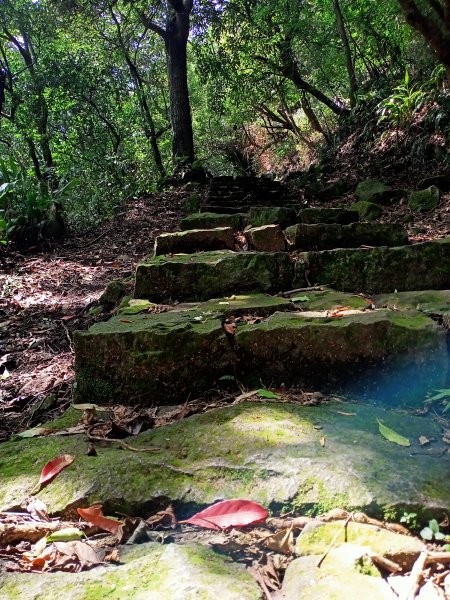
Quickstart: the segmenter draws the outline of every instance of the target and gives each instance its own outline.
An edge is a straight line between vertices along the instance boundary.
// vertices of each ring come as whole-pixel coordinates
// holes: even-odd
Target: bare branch
[[[156,33],[162,37],[162,38],[166,40],[167,34],[166,30],[161,27],[143,13],[140,13],[140,18],[141,22],[147,29],[152,31]]]

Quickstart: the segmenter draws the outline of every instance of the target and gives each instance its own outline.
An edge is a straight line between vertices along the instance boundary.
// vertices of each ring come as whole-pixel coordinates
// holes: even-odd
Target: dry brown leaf
[[[419,443],[422,447],[423,446],[427,444],[430,443],[431,440],[429,439],[425,436],[420,436],[419,439]]]
[[[99,564],[103,562],[96,552],[88,543],[79,541],[72,541],[70,542],[55,542],[54,545],[59,555],[55,561],[55,567],[60,563],[65,563],[67,558],[77,561],[82,569],[91,567]]]
[[[293,527],[291,526],[290,528],[277,531],[275,534],[271,535],[264,540],[264,544],[270,549],[283,554],[290,554],[293,552],[294,548]]]
[[[325,447],[326,441],[325,435],[324,437],[323,435],[320,439],[320,445],[323,447]]]
[[[26,499],[25,506],[26,510],[32,517],[36,521],[49,521],[47,505],[41,500],[35,496],[31,496]]]

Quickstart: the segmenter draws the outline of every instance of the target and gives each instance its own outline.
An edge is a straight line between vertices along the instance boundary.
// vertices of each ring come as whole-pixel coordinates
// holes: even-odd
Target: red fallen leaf
[[[42,485],[50,481],[59,474],[60,471],[71,464],[75,459],[73,455],[65,454],[67,455],[62,455],[48,462],[42,469],[38,485]]]
[[[343,306],[338,306],[335,308],[335,312],[341,312],[351,310],[349,307]]]
[[[256,502],[240,499],[223,501],[211,506],[204,510],[199,512],[189,519],[182,521],[178,523],[186,523],[214,530],[219,530],[231,527],[236,527],[248,525],[264,521],[268,515],[268,511]]]
[[[330,313],[329,317],[338,318],[342,318],[343,316],[343,314],[338,312],[335,312],[331,314]]]
[[[225,331],[231,335],[235,335],[235,328],[234,324],[230,323],[225,323],[224,326]]]
[[[133,322],[131,320],[123,319],[119,319],[120,322],[125,323],[129,323]]]
[[[102,509],[102,505],[94,505],[85,509],[81,508],[77,508],[77,512],[83,519],[92,524],[98,527],[115,535],[122,529],[123,523],[114,519],[108,518],[103,516]]]

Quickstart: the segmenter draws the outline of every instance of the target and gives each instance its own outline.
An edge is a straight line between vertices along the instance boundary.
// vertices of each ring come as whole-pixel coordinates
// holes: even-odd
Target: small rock
[[[249,244],[249,245],[258,251],[267,252],[280,252],[284,251],[286,246],[282,231],[278,225],[263,225],[265,226],[251,228],[244,233]]]
[[[373,179],[369,179],[358,183],[355,194],[358,200],[362,201],[373,202],[379,204],[390,204],[402,197],[404,193],[403,190],[395,189],[378,180]]]
[[[436,186],[440,191],[445,193],[450,191],[450,175],[437,175],[422,179],[417,186],[418,190],[423,190],[431,186]]]
[[[382,208],[378,204],[371,202],[361,200],[353,204],[350,209],[359,213],[359,217],[361,221],[373,221],[379,217],[382,212]]]
[[[266,225],[278,224],[283,229],[297,222],[297,217],[296,212],[293,208],[285,207],[263,207],[253,206],[249,212],[249,223],[254,227],[259,227]]]
[[[420,212],[426,212],[432,210],[438,206],[440,199],[440,194],[439,189],[433,185],[425,189],[413,192],[409,195],[408,205],[413,211]]]
[[[124,295],[126,290],[125,286],[122,281],[117,280],[109,282],[105,290],[102,294],[99,299],[99,303],[105,305],[114,305],[118,303]]]

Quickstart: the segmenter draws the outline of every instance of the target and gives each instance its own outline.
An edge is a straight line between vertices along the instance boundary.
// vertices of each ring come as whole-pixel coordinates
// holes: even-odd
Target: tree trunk
[[[450,0],[445,0],[444,6],[440,5],[432,0],[428,0],[428,4],[433,11],[433,18],[422,11],[418,4],[413,0],[398,0],[399,3],[403,10],[406,20],[410,26],[417,30],[425,39],[433,49],[438,59],[445,67],[448,85],[450,85]]]
[[[187,35],[174,35],[169,33],[166,43],[168,74],[170,94],[170,108],[173,133],[173,140],[172,144],[173,156],[176,162],[191,164],[194,160],[194,148],[192,122],[187,76]]]
[[[354,108],[356,103],[357,81],[350,46],[340,5],[339,0],[332,0],[339,34],[342,42],[347,72],[349,79],[349,95],[351,108]]]

